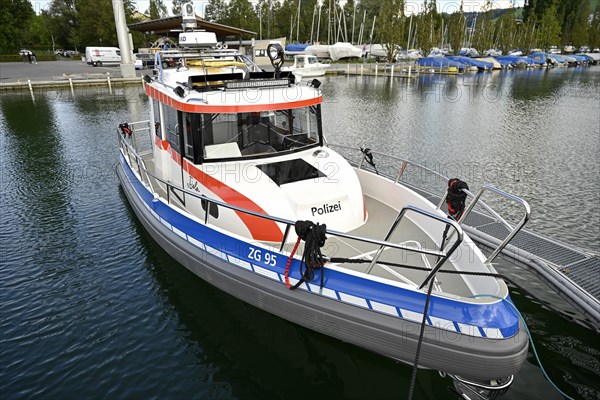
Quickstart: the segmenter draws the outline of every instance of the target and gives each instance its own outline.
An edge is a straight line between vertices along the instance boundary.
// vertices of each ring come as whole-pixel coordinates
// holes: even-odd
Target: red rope
[[[289,273],[289,269],[294,255],[300,243],[301,239],[302,238],[298,237],[297,241],[287,261],[285,271],[285,283],[287,288],[289,289],[293,288],[289,282],[289,276],[288,278]]]

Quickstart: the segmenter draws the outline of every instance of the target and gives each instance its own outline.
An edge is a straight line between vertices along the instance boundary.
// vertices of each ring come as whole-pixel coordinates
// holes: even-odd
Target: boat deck
[[[365,195],[368,217],[367,222],[349,233],[355,236],[382,240],[397,216],[398,211],[385,204]],[[372,259],[379,248],[377,245],[359,241],[336,237],[329,237],[324,252],[331,257],[359,259]],[[368,274],[375,276],[404,283],[413,286],[419,286],[426,278],[429,272],[396,267],[385,266],[377,263]],[[407,245],[419,245],[429,249],[435,250],[439,247],[426,235],[408,219],[401,222],[388,241],[394,243],[403,243]],[[412,251],[404,251],[399,249],[385,248],[378,260],[432,269],[437,260],[432,256],[424,256]],[[474,294],[460,275],[445,275],[436,279],[434,283],[434,291],[463,297],[467,297]],[[365,273],[369,267],[369,263],[342,263],[337,265],[353,271]],[[447,262],[443,269],[456,269],[453,263]]]
[[[398,210],[365,195],[368,214],[368,221],[356,229],[347,233],[359,237],[366,237],[383,241],[386,233],[398,214]],[[358,259],[372,259],[380,246],[362,241],[330,236],[322,250],[326,257]],[[397,267],[393,267],[376,264],[368,274],[412,286],[419,286],[425,279],[429,272]],[[408,219],[404,219],[388,241],[395,243],[403,243],[410,245],[422,246],[428,249],[437,250],[437,245]],[[379,260],[431,269],[437,261],[435,257],[422,255],[412,251],[404,251],[399,249],[385,248],[382,252]],[[435,278],[434,283],[434,291],[446,295],[461,297],[467,297],[474,294],[461,275],[446,275],[442,278]],[[356,272],[366,273],[369,267],[369,263],[339,263],[334,265]],[[146,153],[142,157],[148,171],[154,173],[153,153]],[[163,198],[167,198],[167,193],[155,179],[151,178],[154,190]],[[170,203],[184,210],[185,208],[175,195],[169,194]],[[455,269],[455,265],[448,261],[443,269]],[[286,243],[285,249],[290,252],[294,243]],[[301,254],[303,245],[300,245],[297,254]],[[476,280],[480,278],[472,277],[465,279]],[[272,246],[273,242],[264,244]]]
[[[530,231],[523,229],[512,240],[503,253],[507,254],[518,261],[528,265],[536,275],[556,290],[586,316],[592,320],[598,330],[600,303],[600,256],[551,239]],[[506,227],[495,219],[480,213],[472,212],[464,222],[471,237],[489,246],[496,246],[494,242],[503,240],[509,233]],[[411,188],[436,204],[440,201],[439,197],[413,187]],[[484,234],[478,238],[477,232]]]

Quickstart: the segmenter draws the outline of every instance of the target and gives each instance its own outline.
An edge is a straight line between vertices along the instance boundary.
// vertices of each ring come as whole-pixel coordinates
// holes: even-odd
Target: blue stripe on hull
[[[283,285],[287,256],[227,235],[195,221],[170,207],[161,201],[155,200],[153,195],[135,175],[121,154],[120,159],[123,169],[136,192],[153,215],[172,231],[198,248],[200,252],[209,253],[229,262],[233,266],[250,270]],[[312,283],[302,285],[300,288],[320,296],[324,296],[335,300],[416,322],[421,322],[426,294],[420,291],[397,287],[332,270],[327,269],[324,278],[324,287],[320,290],[321,271],[317,271]],[[432,295],[427,321],[428,324],[439,328],[472,336],[500,339],[514,336],[519,330],[518,317],[512,308],[500,300],[489,304],[473,304]],[[300,260],[293,259],[290,269],[290,281],[295,282],[300,279]]]

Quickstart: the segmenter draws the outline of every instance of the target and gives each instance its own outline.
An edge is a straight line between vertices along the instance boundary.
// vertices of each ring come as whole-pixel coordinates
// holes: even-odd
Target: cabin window
[[[167,140],[172,148],[177,152],[180,153],[179,128],[178,113],[174,108],[164,105],[163,104],[164,114],[164,123],[166,132]]]
[[[202,136],[203,156],[204,160],[221,159],[229,159],[241,157],[252,157],[276,153],[294,151],[320,143],[320,106],[313,106],[304,108],[231,114],[202,114]]]
[[[184,156],[194,163],[201,163],[201,141],[200,134],[202,122],[202,114],[182,113],[183,130]]]
[[[194,154],[192,132],[193,132],[192,125],[192,116],[187,113],[183,113],[183,128],[184,150],[184,156],[188,158],[193,160]]]
[[[161,130],[160,125],[161,127],[160,120],[161,122],[160,113],[160,107],[161,107],[160,103],[156,100],[152,99],[151,101],[153,120],[152,120],[154,123],[155,133],[158,138],[162,138]]]

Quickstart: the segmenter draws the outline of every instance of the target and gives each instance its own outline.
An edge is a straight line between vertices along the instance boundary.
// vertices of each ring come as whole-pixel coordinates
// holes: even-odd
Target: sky
[[[460,0],[437,0],[438,11],[442,12],[451,13],[458,10],[460,6]],[[424,1],[420,0],[405,0],[405,8],[407,14],[418,13],[422,7]],[[464,0],[464,12],[478,11],[484,4],[485,0]],[[52,0],[30,0],[35,10],[38,14],[43,10],[48,8]],[[208,0],[195,0],[194,3],[197,14],[202,17],[204,14],[204,9],[208,3]],[[133,0],[138,10],[143,13],[148,10],[149,4],[149,0]],[[511,0],[494,0],[493,8],[506,8],[510,6]],[[172,2],[169,0],[163,0],[163,1],[171,15]],[[523,6],[524,0],[515,0],[517,6]],[[347,0],[340,0],[340,4],[345,4]],[[249,0],[253,3],[257,3],[259,0]],[[326,4],[328,0],[319,0]]]

